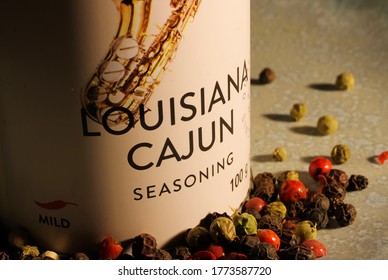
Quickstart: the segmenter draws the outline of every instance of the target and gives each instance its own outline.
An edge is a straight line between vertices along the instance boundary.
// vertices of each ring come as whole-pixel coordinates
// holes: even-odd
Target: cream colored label
[[[8,206],[1,215],[8,224],[26,226],[42,244],[63,251],[81,248],[110,235],[119,240],[125,240],[143,232],[154,234],[160,246],[165,245],[178,234],[195,225],[210,212],[233,212],[229,207],[237,208],[246,196],[250,179],[249,156],[249,31],[249,0],[125,1],[113,0],[55,1],[64,12],[54,17],[49,11],[53,1],[42,1],[42,6],[9,2],[5,1],[10,15],[23,7],[37,12],[25,14],[21,22],[1,13],[2,32],[6,23],[14,27],[3,31],[8,42],[1,46],[1,58],[4,63],[0,66],[1,114],[1,146],[3,155],[4,183],[2,198]],[[31,32],[25,35],[23,24],[29,24]],[[29,48],[23,48],[23,42],[29,42]],[[14,108],[5,104],[18,104]]]

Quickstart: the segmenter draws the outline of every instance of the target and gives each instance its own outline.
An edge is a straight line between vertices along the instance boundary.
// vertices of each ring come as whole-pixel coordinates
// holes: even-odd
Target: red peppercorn
[[[317,258],[319,258],[327,255],[327,251],[325,245],[320,242],[317,240],[313,239],[309,239],[302,242],[302,244],[312,250],[316,257]]]
[[[216,258],[216,257],[212,252],[205,250],[202,250],[195,252],[191,257],[190,259],[193,260],[215,260]]]
[[[332,164],[330,160],[326,158],[322,157],[316,157],[310,162],[309,167],[309,174],[316,180],[317,180],[319,175],[323,175],[324,176],[329,173],[329,172],[332,168]]]
[[[387,159],[388,161],[388,151],[385,151],[381,153],[377,158],[378,163],[383,164]]]
[[[285,204],[289,204],[296,201],[303,199],[307,197],[308,190],[302,182],[298,180],[285,180],[279,190],[279,197],[281,201]]]
[[[261,242],[266,242],[274,246],[277,252],[280,248],[280,241],[281,243],[279,236],[273,231],[269,229],[259,229],[257,233],[257,235],[259,238]]]
[[[244,254],[236,252],[232,252],[227,254],[226,255],[219,258],[219,260],[248,260],[248,257]]]
[[[253,197],[246,201],[246,202],[244,206],[246,210],[254,210],[258,212],[259,212],[267,205],[265,201],[259,197]]]
[[[206,251],[208,251],[212,253],[213,253],[213,254],[217,259],[225,255],[225,253],[223,247],[219,245],[211,244],[207,247]]]
[[[105,260],[112,260],[116,259],[120,255],[123,250],[123,247],[115,240],[110,236],[108,236],[101,242],[100,247],[100,252],[99,250],[100,255],[100,259]]]

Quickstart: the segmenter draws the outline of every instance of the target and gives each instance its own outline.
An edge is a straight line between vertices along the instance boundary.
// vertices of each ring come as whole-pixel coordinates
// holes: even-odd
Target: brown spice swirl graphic
[[[35,201],[34,201],[39,207],[50,210],[56,210],[61,209],[67,206],[67,205],[71,205],[78,206],[78,204],[71,202],[66,202],[62,200],[54,200],[56,201],[44,202],[46,203]]]

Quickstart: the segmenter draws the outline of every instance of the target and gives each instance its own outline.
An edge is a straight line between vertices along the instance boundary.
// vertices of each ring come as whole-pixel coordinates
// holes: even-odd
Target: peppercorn
[[[280,186],[282,185],[284,181],[289,180],[299,180],[299,175],[296,171],[292,170],[288,170],[280,174],[277,179],[277,185]]]
[[[334,146],[331,152],[331,157],[334,163],[339,164],[345,163],[350,157],[350,149],[347,145],[343,144],[338,144]]]
[[[205,250],[202,250],[195,252],[193,255],[188,258],[188,259],[195,260],[215,260],[216,258],[213,253],[210,252]]]
[[[265,209],[270,213],[270,214],[279,216],[281,219],[282,220],[286,217],[287,213],[287,209],[284,203],[280,201],[275,201],[268,204]]]
[[[353,88],[355,83],[355,79],[352,73],[348,72],[346,72],[338,75],[336,79],[336,86],[339,88],[337,89],[346,90]]]
[[[225,217],[230,218],[230,217],[226,212],[222,213],[214,212],[210,212],[212,213],[209,213],[200,221],[199,226],[206,227],[204,228],[209,229],[212,222],[219,217]]]
[[[292,219],[298,217],[304,212],[305,208],[304,204],[304,200],[296,200],[298,201],[294,201],[286,205],[287,207],[287,216]]]
[[[118,258],[121,253],[123,249],[123,248],[119,242],[115,240],[110,236],[108,236],[104,238],[100,244],[99,249],[99,258],[103,260],[112,260]]]
[[[256,221],[260,220],[261,216],[260,212],[254,209],[247,209],[243,212],[250,214],[255,217]]]
[[[312,208],[321,209],[327,211],[329,210],[330,206],[330,200],[324,194],[320,193],[316,193],[316,194],[307,197],[307,198],[304,203],[306,208]]]
[[[34,257],[38,257],[40,254],[38,247],[35,246],[25,245],[20,248],[21,250],[19,258],[22,260],[30,260],[34,258]]]
[[[151,235],[146,233],[141,233],[143,234],[138,235],[134,238],[132,247],[134,259],[145,260],[149,260],[154,259],[157,253],[157,243],[155,238]]]
[[[311,239],[303,242],[302,245],[303,245],[311,249],[313,252],[316,258],[320,258],[325,256],[327,255],[327,251],[326,246],[317,240]]]
[[[327,179],[328,178],[329,178],[337,183],[341,185],[345,188],[347,188],[349,182],[348,180],[348,176],[346,172],[342,170],[336,169],[332,169],[325,175]]]
[[[329,221],[327,210],[325,210],[321,208],[309,208],[304,212],[303,216],[305,219],[310,221],[314,223],[318,229],[326,228],[327,225]]]
[[[355,208],[352,204],[344,203],[337,206],[335,210],[335,217],[339,225],[344,226],[345,226],[349,225],[353,223],[356,217],[356,215],[357,213]]]
[[[338,122],[333,116],[329,115],[324,115],[318,119],[317,125],[317,129],[320,134],[323,135],[328,135],[332,134],[336,132],[338,128]]]
[[[376,158],[377,162],[382,165],[382,163],[383,165],[385,161],[388,160],[388,151],[384,151],[380,153]]]
[[[342,203],[346,196],[346,190],[342,185],[338,183],[334,180],[329,177],[325,177],[321,176],[320,179],[319,184],[323,194],[330,200],[332,206]]]
[[[353,175],[355,174],[351,175],[349,179],[349,183],[347,187],[347,191],[358,191],[367,188],[369,182],[367,177],[366,177],[362,175]]]
[[[225,217],[219,217],[214,220],[210,226],[209,230],[215,242],[222,245],[222,244],[231,242],[232,241],[236,238],[236,229],[232,219]]]
[[[279,253],[281,259],[290,260],[312,260],[316,259],[314,252],[311,249],[304,245],[300,244],[296,244],[287,249],[283,250]]]
[[[287,152],[285,148],[283,147],[277,147],[277,149],[276,147],[272,153],[272,158],[276,161],[284,161],[287,157]]]
[[[267,67],[262,70],[259,75],[259,80],[260,84],[268,84],[274,81],[276,77],[275,73],[272,69]]]
[[[281,235],[280,233],[279,237],[281,241],[280,249],[287,249],[295,245],[300,243],[301,241],[300,237],[297,235],[296,235],[294,230],[289,230],[285,229],[287,230],[282,230]]]
[[[304,220],[296,224],[295,231],[296,235],[297,235],[300,237],[301,241],[302,242],[309,239],[315,239],[317,234],[317,229],[316,225],[312,222],[308,220]]]
[[[256,235],[247,235],[238,240],[238,244],[235,246],[237,251],[244,254],[251,258],[252,253],[253,249],[261,243],[259,237]]]
[[[172,258],[172,259],[177,260],[183,260],[188,259],[191,255],[190,249],[188,247],[179,245],[181,246],[179,246],[170,248],[169,247],[168,251],[170,254]]]
[[[46,260],[58,260],[60,259],[59,255],[56,252],[48,250],[44,252],[39,256],[43,259]]]
[[[70,260],[89,260],[89,258],[85,253],[81,252],[78,252],[74,253],[74,254],[70,256]]]
[[[241,214],[237,214],[237,215],[233,217],[233,222],[235,226],[236,230],[236,233],[240,236],[256,234],[257,230],[257,222],[256,218],[252,215],[248,213],[245,212]]]
[[[282,220],[284,220],[279,216],[278,215],[266,214],[265,216],[264,214],[258,222],[258,229],[270,229],[279,235],[282,230],[283,226]]]
[[[10,257],[7,252],[3,251],[0,251],[0,260],[9,260],[10,258]]]
[[[255,260],[278,260],[279,256],[275,247],[275,246],[269,243],[265,242],[261,242],[251,250],[250,259]]]
[[[172,260],[172,257],[168,251],[163,249],[157,249],[157,251],[155,255],[154,260]]]
[[[201,226],[197,226],[189,230],[186,234],[185,240],[187,244],[191,249],[195,251],[199,250],[203,250],[211,244],[212,240],[212,236],[207,228]]]
[[[260,173],[255,176],[253,180],[254,184],[250,194],[250,197],[259,197],[265,201],[266,203],[270,203],[272,201],[276,200],[276,195],[275,189],[276,179],[273,174],[268,172],[263,172],[265,173]]]
[[[217,259],[220,260],[248,260],[248,257],[244,254],[235,252],[231,252]]]
[[[302,103],[297,103],[295,104],[294,104],[290,111],[290,114],[292,118],[296,121],[300,121],[306,115],[308,111],[306,105]]]

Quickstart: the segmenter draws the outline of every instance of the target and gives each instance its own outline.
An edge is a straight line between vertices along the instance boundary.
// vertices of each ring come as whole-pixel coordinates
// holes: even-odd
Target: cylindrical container
[[[9,227],[26,227],[37,245],[62,252],[70,252],[92,247],[108,235],[121,242],[144,232],[153,235],[161,248],[190,227],[194,227],[210,212],[233,213],[232,208],[238,208],[246,197],[250,183],[250,119],[249,115],[250,97],[250,0],[50,0],[30,1],[1,0],[0,5],[0,161],[0,204],[1,222]]]

